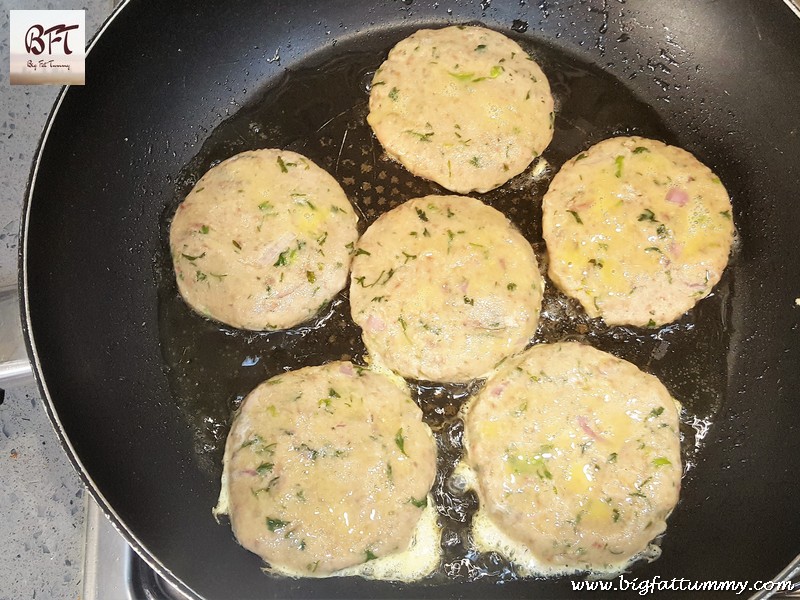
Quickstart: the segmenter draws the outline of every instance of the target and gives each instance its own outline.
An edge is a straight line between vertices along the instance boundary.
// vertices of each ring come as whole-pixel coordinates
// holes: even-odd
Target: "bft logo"
[[[10,10],[10,84],[60,84],[83,85],[85,81],[85,12],[81,10]]]
[[[68,44],[68,35],[70,31],[78,29],[80,25],[67,25],[62,23],[49,28],[45,30],[43,26],[39,24],[35,24],[28,29],[25,38],[25,47],[27,52],[39,56],[47,50],[47,54],[53,54],[53,44],[57,49],[60,42],[64,55],[70,55],[73,53]]]

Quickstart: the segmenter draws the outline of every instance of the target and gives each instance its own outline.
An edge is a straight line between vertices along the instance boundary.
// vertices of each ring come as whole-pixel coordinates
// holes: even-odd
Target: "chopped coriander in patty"
[[[580,571],[617,571],[666,529],[666,520],[678,500],[682,473],[678,406],[664,386],[653,376],[612,355],[578,343],[537,344],[520,355],[508,360],[464,409],[466,461],[478,493],[480,508],[473,522],[476,545],[483,552],[496,551],[508,557],[522,574],[550,574]]]
[[[235,418],[226,443],[220,502],[215,512],[228,514],[238,543],[265,560],[274,572],[295,576],[321,577],[407,552],[418,532],[418,523],[430,517],[427,498],[436,472],[436,448],[433,436],[403,381],[345,362],[334,362],[284,373],[265,381],[247,396]]]
[[[719,280],[727,264],[734,233],[730,202],[727,192],[715,174],[688,152],[661,142],[639,137],[618,137],[601,142],[566,162],[551,183],[543,201],[543,234],[549,253],[549,276],[561,290],[580,301],[589,316],[603,318],[608,325],[632,325],[642,327],[656,327],[674,321],[708,294]]]
[[[435,181],[447,189],[458,193],[483,192],[496,188],[523,171],[550,143],[553,133],[554,108],[548,80],[536,62],[515,42],[499,33],[479,26],[419,30],[395,46],[374,77],[370,95],[368,121],[387,153],[416,175]]]
[[[312,317],[345,286],[351,257],[350,245],[357,240],[356,215],[346,195],[332,176],[305,157],[290,151],[267,149],[241,153],[215,166],[206,173],[178,207],[170,228],[170,244],[178,288],[185,301],[198,313],[235,327],[253,330],[271,330],[292,327]]]
[[[486,375],[502,359],[523,349],[536,331],[544,285],[533,249],[502,213],[473,198],[454,196],[428,196],[411,200],[384,214],[370,226],[360,240],[353,261],[350,289],[351,314],[373,359],[405,377],[432,381],[461,382]]]

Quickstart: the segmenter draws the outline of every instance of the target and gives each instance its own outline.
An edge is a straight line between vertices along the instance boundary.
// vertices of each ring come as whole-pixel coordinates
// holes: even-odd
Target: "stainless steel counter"
[[[0,502],[0,537],[3,553],[3,566],[0,570],[0,600],[19,600],[34,598],[57,600],[79,598],[81,585],[86,494],[83,486],[64,453],[47,418],[37,388],[28,381],[19,380],[7,389],[0,410]],[[0,291],[16,286],[19,221],[27,179],[38,140],[59,88],[55,86],[10,86],[8,76],[9,66],[6,62],[2,68],[2,95],[0,99],[0,229]],[[19,1],[1,0],[0,5],[0,45],[4,57],[9,57],[9,10],[14,9],[85,9],[88,36],[95,32],[114,6],[112,0],[31,0]],[[0,320],[0,352],[9,352],[19,331],[19,317],[13,305],[4,307]]]

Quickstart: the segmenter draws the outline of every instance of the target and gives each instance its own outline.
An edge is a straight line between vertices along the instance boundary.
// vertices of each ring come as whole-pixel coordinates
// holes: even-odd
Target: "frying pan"
[[[680,504],[670,519],[660,560],[635,567],[630,577],[702,580],[770,580],[796,566],[800,543],[797,474],[800,470],[800,344],[797,339],[800,287],[797,250],[800,203],[796,202],[796,183],[800,177],[800,19],[780,0],[573,1],[341,0],[235,0],[220,2],[130,0],[117,10],[93,42],[86,61],[87,86],[65,88],[47,125],[32,172],[24,214],[21,277],[24,328],[35,373],[50,416],[68,454],[100,505],[144,559],[188,595],[200,598],[331,597],[488,597],[570,597],[569,579],[521,580],[492,575],[472,581],[456,578],[406,585],[358,579],[290,580],[262,575],[259,560],[236,545],[228,527],[216,524],[209,514],[218,492],[219,465],[204,451],[189,410],[175,396],[175,343],[166,335],[189,323],[182,352],[202,352],[201,362],[220,357],[220,369],[207,378],[212,438],[224,439],[225,421],[244,389],[219,385],[246,370],[229,362],[227,339],[268,359],[296,339],[242,336],[190,315],[169,317],[172,293],[163,237],[171,212],[203,167],[249,146],[303,146],[325,123],[348,110],[346,91],[311,77],[298,84],[292,73],[319,74],[354,59],[364,70],[341,79],[367,76],[395,42],[419,27],[478,22],[514,36],[538,55],[564,57],[607,84],[601,97],[588,84],[561,95],[555,143],[544,155],[556,169],[567,157],[604,137],[624,132],[650,134],[690,150],[719,174],[732,196],[740,243],[721,288],[679,323],[692,341],[674,360],[688,359],[668,383],[689,397],[702,382],[680,374],[712,364],[718,400],[709,429],[685,479]],[[248,110],[261,117],[216,143],[215,131]],[[270,90],[292,88],[303,109],[269,105]],[[706,306],[715,307],[721,327],[696,333]],[[325,167],[336,173],[350,163],[334,152]],[[326,345],[323,326],[296,332]],[[322,358],[312,353],[283,361],[287,368]],[[631,99],[632,110],[609,110],[619,95]],[[332,322],[347,309],[345,296],[331,306]],[[360,202],[365,192],[353,181],[347,191]],[[201,383],[183,381],[185,391]]]

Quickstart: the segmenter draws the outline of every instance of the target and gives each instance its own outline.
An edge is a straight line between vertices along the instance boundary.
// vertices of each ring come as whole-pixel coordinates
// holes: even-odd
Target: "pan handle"
[[[21,327],[19,294],[17,287],[0,288],[0,403],[3,396],[3,390],[16,386],[33,383],[32,367],[26,351]]]

